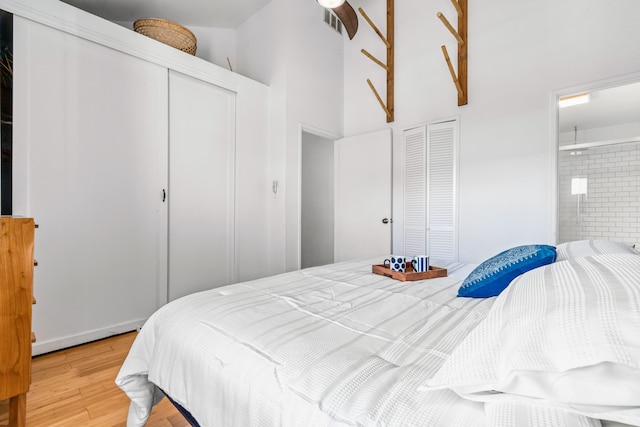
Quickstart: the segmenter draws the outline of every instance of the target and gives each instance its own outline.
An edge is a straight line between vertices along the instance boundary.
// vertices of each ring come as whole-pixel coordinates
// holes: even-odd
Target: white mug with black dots
[[[393,255],[390,259],[385,259],[383,263],[385,267],[389,268],[394,271],[405,273],[406,271],[406,257]]]
[[[412,267],[415,272],[425,272],[429,270],[429,257],[426,255],[418,255],[420,256],[415,256],[411,262]]]

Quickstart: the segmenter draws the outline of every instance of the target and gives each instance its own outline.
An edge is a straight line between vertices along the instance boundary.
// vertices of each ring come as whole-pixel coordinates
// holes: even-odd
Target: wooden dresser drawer
[[[0,217],[0,400],[10,399],[10,426],[23,426],[26,418],[26,393],[29,389],[31,377],[31,348],[33,336],[31,329],[33,297],[34,237],[35,224],[32,218]]]

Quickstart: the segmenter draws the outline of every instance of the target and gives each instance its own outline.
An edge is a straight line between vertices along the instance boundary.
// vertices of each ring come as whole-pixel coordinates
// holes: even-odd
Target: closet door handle
[[[162,202],[165,202],[166,198],[166,191],[164,188],[162,191]]]

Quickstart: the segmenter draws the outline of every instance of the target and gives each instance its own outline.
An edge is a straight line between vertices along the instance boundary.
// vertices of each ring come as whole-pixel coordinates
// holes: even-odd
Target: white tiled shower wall
[[[573,151],[560,151],[558,161],[558,187],[559,195],[558,206],[559,238],[558,243],[575,240],[592,239],[613,240],[640,245],[640,143],[628,143]],[[587,195],[571,195],[571,182],[572,178],[587,178]]]

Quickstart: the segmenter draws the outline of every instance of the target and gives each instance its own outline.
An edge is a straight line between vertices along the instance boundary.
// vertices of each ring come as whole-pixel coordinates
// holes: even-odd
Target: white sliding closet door
[[[166,181],[167,123],[167,69],[83,39],[19,17],[14,17],[15,51],[14,122],[17,163],[15,174],[17,214],[33,216],[40,227],[36,233],[35,255],[39,265],[35,270],[34,292],[37,302],[33,310],[33,330],[38,334],[33,353],[37,354],[132,330],[140,326],[164,298],[159,295],[166,286],[166,257],[158,232],[166,233],[166,215],[161,193]]]
[[[203,81],[170,70],[169,81],[169,132],[170,136],[169,149],[169,288],[168,299],[172,300],[191,293],[228,284],[234,280],[234,188],[235,94]]]
[[[457,235],[457,163],[458,123],[456,119],[405,130],[403,135],[405,160],[404,175],[404,239],[406,256],[425,254],[439,261],[458,260]]]

